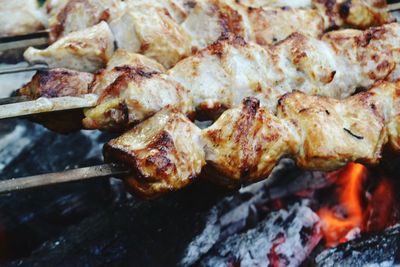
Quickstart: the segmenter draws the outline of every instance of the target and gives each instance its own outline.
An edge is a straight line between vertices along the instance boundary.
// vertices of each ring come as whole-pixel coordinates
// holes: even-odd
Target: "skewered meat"
[[[324,36],[323,41],[296,33],[277,45],[266,50],[254,44],[248,44],[238,37],[222,40],[188,58],[183,60],[165,74],[155,74],[145,70],[140,76],[134,66],[120,68],[114,67],[103,73],[93,83],[96,89],[94,93],[101,95],[98,106],[85,112],[84,127],[109,130],[119,125],[125,128],[155,113],[158,109],[149,109],[149,101],[153,101],[152,106],[156,108],[162,107],[162,102],[176,105],[182,100],[176,98],[166,99],[174,89],[177,95],[184,91],[189,93],[185,97],[185,110],[189,110],[186,105],[192,101],[195,109],[203,115],[215,117],[225,109],[238,106],[243,98],[250,96],[258,98],[262,106],[266,106],[271,111],[275,111],[277,100],[284,94],[296,89],[310,95],[322,95],[337,98],[343,98],[352,94],[360,87],[369,88],[375,81],[387,79],[395,82],[399,77],[398,63],[399,59],[397,42],[400,32],[400,25],[394,23],[365,31],[345,30]],[[97,81],[110,75],[115,82],[99,86]],[[137,94],[137,90],[142,90],[151,84],[152,89],[145,92],[147,96],[141,99],[141,94]],[[140,111],[141,117],[122,115],[127,108],[136,114]],[[166,81],[175,86],[166,86]],[[127,69],[120,73],[119,69]],[[161,100],[160,95],[165,91]]]
[[[53,68],[69,68],[82,71],[95,71],[104,66],[112,55],[114,51],[114,39],[111,31],[106,22],[102,22],[94,26],[80,31],[72,33],[65,37],[60,39],[49,47],[43,50],[36,49],[32,47],[29,48],[25,51],[24,56],[27,61],[32,64],[39,63],[44,63]]]
[[[379,162],[383,145],[388,144],[395,150],[400,150],[399,136],[400,124],[399,112],[400,108],[400,83],[378,83],[369,92],[363,92],[344,100],[315,96],[309,96],[301,92],[288,93],[280,99],[276,116],[261,106],[256,98],[245,98],[240,107],[228,110],[210,127],[200,131],[194,124],[173,110],[164,110],[135,128],[105,145],[104,150],[105,157],[109,160],[127,164],[134,170],[134,174],[128,177],[128,183],[134,191],[145,197],[153,197],[166,192],[180,189],[200,173],[201,168],[207,163],[204,174],[214,181],[229,187],[233,187],[254,182],[266,178],[279,159],[286,156],[294,158],[299,166],[306,169],[329,171],[339,168],[350,162],[356,161],[372,164]],[[193,155],[189,152],[193,148]]]
[[[50,14],[54,14],[49,18],[50,36],[50,43],[54,42],[58,39],[72,32],[82,30],[95,25],[102,21],[108,21],[115,17],[117,17],[122,5],[119,0],[70,0],[65,2],[57,3],[53,9],[51,3],[48,3],[48,7]]]
[[[69,96],[78,96],[89,93],[89,86],[92,82],[94,78],[94,75],[90,73],[81,72],[65,69],[54,69],[50,70],[40,71],[35,74],[30,82],[19,90],[19,94],[27,96],[32,100],[36,99],[40,97],[48,97],[46,98]]]
[[[294,32],[301,32],[316,37],[321,36],[325,29],[346,25],[346,20],[342,19],[338,13],[341,7],[346,4],[349,18],[362,16],[358,24],[352,20],[351,26],[364,28],[368,25],[382,24],[390,20],[386,11],[375,12],[369,11],[372,7],[363,1],[357,1],[352,4],[333,1],[334,10],[326,10],[327,3],[321,3],[314,1],[319,10],[309,8],[307,9],[260,7],[256,8],[228,0],[208,0],[206,1],[194,1],[191,10],[187,10],[187,16],[180,24],[168,15],[168,10],[173,10],[172,4],[156,4],[160,1],[152,1],[143,5],[143,1],[128,1],[128,6],[123,16],[110,22],[117,41],[118,46],[126,49],[130,52],[142,53],[155,59],[162,63],[168,68],[192,50],[201,49],[214,42],[219,38],[230,34],[242,36],[245,40],[254,41],[262,45],[266,45],[280,41]],[[177,43],[182,47],[179,51],[176,47]],[[156,41],[156,36],[163,41]],[[166,21],[160,24],[156,21]],[[157,51],[152,53],[148,49]]]
[[[0,0],[0,37],[26,34],[35,32],[44,28],[45,22],[46,21],[45,14],[39,8],[38,4],[36,0]]]
[[[155,195],[185,186],[200,172],[205,163],[204,151],[200,139],[200,129],[189,121],[186,116],[173,110],[165,110],[158,113],[131,131],[130,134],[124,135],[117,139],[112,140],[106,150],[106,157],[114,159],[137,166],[136,170],[135,179],[129,179],[128,182],[136,193],[144,196],[151,195]]]
[[[229,38],[218,42],[181,61],[166,73],[162,67],[152,60],[133,54],[129,56],[121,50],[112,58],[106,70],[97,74],[90,91],[99,95],[100,99],[97,107],[85,111],[84,127],[91,129],[113,130],[127,128],[152,115],[165,105],[181,106],[182,110],[191,113],[195,109],[201,120],[203,116],[215,118],[225,109],[238,106],[243,98],[250,96],[258,98],[262,105],[274,112],[280,96],[295,89],[302,91],[310,95],[323,95],[341,99],[352,94],[360,87],[368,88],[377,80],[395,81],[399,78],[398,61],[398,45],[400,25],[394,23],[365,31],[345,30],[329,33],[320,40],[298,34],[294,34],[282,42],[266,50],[257,45],[244,42],[241,38]],[[138,62],[130,58],[142,58]],[[128,116],[128,110],[133,111]],[[150,90],[145,88],[151,86]]]
[[[55,21],[51,20],[52,30],[54,38],[62,35],[57,33],[64,29],[66,33],[92,25],[101,20],[106,20],[110,25],[115,37],[117,46],[131,52],[140,53],[155,59],[169,68],[193,51],[204,48],[217,40],[222,36],[239,35],[248,41],[254,41],[262,45],[266,45],[278,42],[295,32],[301,32],[316,37],[320,37],[326,29],[348,25],[358,28],[364,28],[371,25],[383,24],[389,21],[389,15],[385,10],[386,2],[381,2],[378,11],[374,10],[375,5],[370,5],[365,1],[344,2],[336,1],[322,2],[322,0],[314,1],[312,5],[318,9],[309,8],[303,9],[287,7],[283,8],[271,7],[253,7],[232,0],[207,0],[201,1],[173,0],[163,1],[157,0],[147,1],[132,0],[117,4],[114,0],[71,0],[57,15]],[[281,2],[275,5],[286,4]],[[354,16],[360,21],[355,21]]]
[[[73,96],[77,96],[89,93],[89,87],[94,78],[93,74],[89,73],[74,71],[66,69],[53,69],[51,70],[41,71],[35,74],[32,81],[20,89],[18,93],[27,96],[31,99],[36,99],[42,97],[53,98],[51,97]],[[45,125],[50,129],[62,133],[67,133],[81,129],[83,116],[81,110],[68,110],[66,111],[62,111],[51,114],[47,113],[39,114],[32,116],[31,119],[36,122]]]
[[[166,9],[149,4],[144,3],[139,5],[134,5],[126,9],[124,14],[119,18],[110,22],[111,28],[114,32],[118,47],[123,48],[130,52],[136,52],[147,56],[156,60],[168,68],[172,66],[184,57],[191,53],[190,41],[190,37],[179,24],[174,21],[169,15],[165,13]]]
[[[92,86],[94,75],[89,73],[74,71],[66,69],[55,69],[37,72],[30,82],[19,90],[18,94],[28,96],[31,100],[43,97],[48,97],[77,96],[89,93],[92,91],[98,92],[97,87],[104,88],[113,83],[120,73],[118,72],[113,72],[108,75],[102,74],[107,72],[117,66],[135,66],[139,69],[150,72],[163,72],[166,70],[159,63],[144,56],[137,54],[131,54],[121,49],[118,49],[108,63],[108,67],[97,75],[96,83]],[[44,125],[52,130],[63,133],[68,133],[82,128],[82,124],[83,114],[81,110],[74,111],[68,110],[63,112],[58,112],[55,114],[39,114],[34,116],[34,121]],[[121,67],[121,73],[125,68]]]
[[[121,130],[131,125],[132,121],[136,123],[145,119],[152,115],[159,110],[166,106],[174,106],[181,111],[188,114],[193,113],[193,106],[189,91],[173,80],[167,75],[161,72],[162,67],[157,66],[155,62],[142,56],[138,55],[125,56],[127,53],[121,50],[110,61],[112,64],[98,75],[92,85],[91,92],[99,95],[99,104],[93,109],[85,110],[86,117],[83,122],[87,127],[114,130]],[[134,65],[128,65],[123,61],[117,58],[127,58],[131,64],[137,56],[143,61]],[[121,64],[116,66],[115,62]]]

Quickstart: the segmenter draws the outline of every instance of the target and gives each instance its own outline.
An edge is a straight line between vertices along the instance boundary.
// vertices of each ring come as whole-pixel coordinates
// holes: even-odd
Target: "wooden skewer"
[[[31,188],[40,187],[44,186],[70,182],[86,180],[95,178],[108,177],[119,175],[129,174],[130,170],[126,167],[118,164],[111,163],[109,164],[105,164],[94,166],[81,168],[59,172],[37,175],[21,178],[14,178],[6,180],[0,181],[0,193],[9,193],[15,191],[19,191]]]
[[[14,41],[2,43],[0,43],[0,52],[2,52],[10,50],[26,48],[32,46],[40,46],[47,45],[48,43],[48,38],[44,37],[40,37],[38,38],[26,39],[24,40]]]
[[[388,11],[391,12],[395,11],[400,10],[400,2],[398,2],[396,3],[388,4]]]
[[[14,96],[16,97],[0,98],[0,105],[3,105],[15,103],[29,101],[29,99],[25,96]]]
[[[36,100],[14,103],[10,104],[0,105],[0,119],[12,118],[41,113],[65,110],[78,109],[83,108],[94,107],[97,102],[98,96],[93,94],[88,94],[78,97],[69,97],[71,96],[52,98],[40,98]]]
[[[34,71],[38,71],[45,70],[49,68],[47,65],[41,64],[36,64],[38,65],[25,66],[21,66],[9,68],[0,68],[0,75],[7,74],[17,73],[22,72]]]

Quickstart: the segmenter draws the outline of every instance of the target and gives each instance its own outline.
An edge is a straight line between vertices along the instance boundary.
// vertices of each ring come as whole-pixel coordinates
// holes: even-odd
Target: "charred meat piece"
[[[161,194],[179,189],[189,184],[200,172],[205,163],[204,154],[200,140],[200,129],[189,121],[186,116],[173,110],[165,109],[125,134],[109,142],[104,148],[105,159],[121,162],[132,167],[134,173],[130,176],[126,177],[126,182],[133,191],[142,197],[149,198],[155,197]]]
[[[35,74],[31,81],[19,90],[18,94],[26,96],[30,99],[36,99],[42,97],[53,98],[51,97],[70,96],[77,96],[89,93],[89,87],[94,78],[93,74],[89,73],[73,71],[65,69],[54,69],[47,71],[41,71]],[[83,114],[82,110],[70,110],[66,111],[62,111],[51,114],[39,114],[29,117],[34,121],[41,124],[50,129],[60,133],[67,133],[82,129],[82,124]]]
[[[19,90],[19,94],[26,96],[30,99],[34,100],[40,97],[45,97],[50,98],[54,97],[71,96],[77,96],[89,93],[89,86],[93,80],[94,75],[90,73],[81,72],[65,69],[52,69],[54,70],[39,71],[34,75],[31,81]]]

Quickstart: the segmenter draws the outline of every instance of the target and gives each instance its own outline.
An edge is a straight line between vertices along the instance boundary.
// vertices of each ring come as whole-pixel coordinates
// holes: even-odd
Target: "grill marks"
[[[257,128],[256,117],[257,112],[260,107],[259,101],[253,98],[247,98],[243,100],[242,112],[243,110],[243,115],[235,124],[235,129],[237,129],[234,133],[233,138],[235,143],[238,145],[241,152],[239,156],[240,168],[240,178],[243,179],[247,177],[254,168],[257,168],[252,163],[253,154],[254,152],[250,141],[254,138],[254,134],[258,132],[256,128]]]
[[[156,75],[160,72],[152,71],[147,71],[140,67],[135,67],[127,65],[122,65],[124,66],[119,66],[115,67],[112,71],[118,72],[119,74],[115,81],[105,88],[105,89],[101,94],[99,98],[99,102],[103,102],[110,97],[115,97],[121,94],[122,91],[126,89],[129,83],[133,81],[139,85],[145,79],[149,79]]]

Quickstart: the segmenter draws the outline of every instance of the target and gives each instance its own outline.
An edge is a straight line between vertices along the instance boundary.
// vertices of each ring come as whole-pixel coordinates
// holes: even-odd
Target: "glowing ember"
[[[363,211],[361,203],[361,196],[363,181],[366,176],[366,168],[360,164],[351,163],[336,175],[340,175],[337,184],[337,189],[339,196],[340,205],[333,209],[324,208],[320,209],[318,213],[323,222],[323,230],[325,237],[327,246],[332,246],[338,243],[347,241],[346,237],[349,232],[353,232],[355,228],[361,228],[363,221]]]

